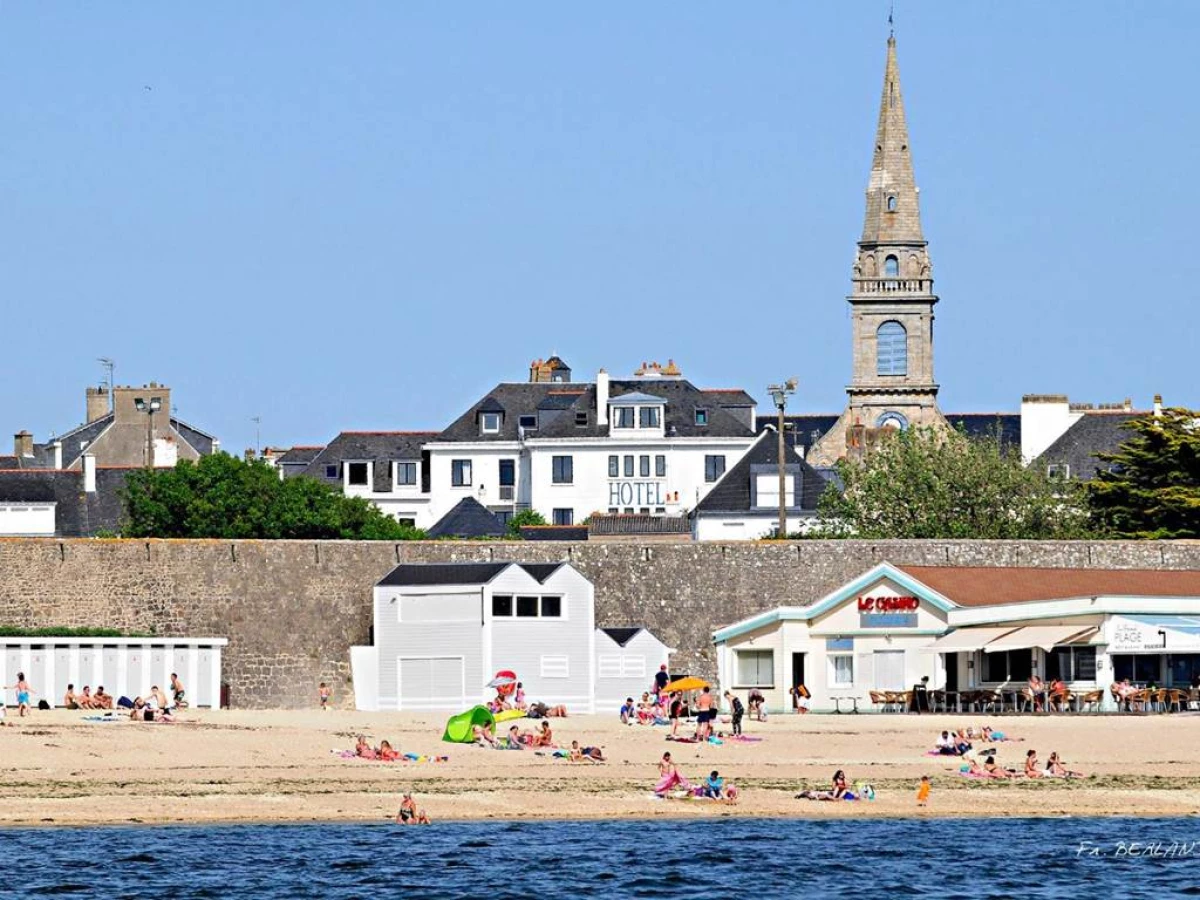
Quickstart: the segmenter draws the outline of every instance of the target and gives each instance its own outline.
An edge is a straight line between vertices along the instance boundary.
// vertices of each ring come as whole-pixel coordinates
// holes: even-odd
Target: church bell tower
[[[847,298],[851,308],[853,371],[845,410],[835,426],[814,446],[809,461],[825,465],[865,449],[884,429],[947,424],[937,406],[938,387],[933,372],[933,309],[939,298],[933,293],[932,267],[920,220],[919,191],[915,183],[894,36],[888,37],[886,65],[866,201],[864,225],[852,271],[852,292]]]

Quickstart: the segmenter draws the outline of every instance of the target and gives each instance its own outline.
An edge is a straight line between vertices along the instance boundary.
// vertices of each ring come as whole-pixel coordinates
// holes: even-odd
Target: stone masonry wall
[[[296,708],[314,705],[317,682],[332,682],[341,704],[351,704],[349,646],[368,643],[372,586],[398,562],[517,560],[571,562],[595,583],[598,625],[645,625],[679,651],[674,668],[712,677],[714,664],[710,633],[716,627],[783,603],[796,604],[822,596],[880,561],[911,565],[944,565],[1190,569],[1200,567],[1200,542],[1145,542],[826,541],[668,544],[433,542],[307,542],[0,539],[0,626],[102,626],[157,634],[228,637],[223,674],[235,706]]]

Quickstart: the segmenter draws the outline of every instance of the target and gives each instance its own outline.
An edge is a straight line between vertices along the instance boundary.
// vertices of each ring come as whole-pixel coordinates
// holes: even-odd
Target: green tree
[[[822,496],[819,506],[823,537],[904,538],[1039,539],[1082,537],[1088,534],[1086,511],[1072,484],[1047,478],[1038,467],[1024,467],[1017,451],[1006,448],[997,436],[984,439],[969,438],[960,430],[951,432],[929,427],[916,427],[885,436],[862,458],[841,460],[837,467],[845,490],[830,487]]]
[[[507,529],[510,536],[520,538],[521,536],[520,528],[523,526],[545,526],[547,523],[543,516],[535,510],[529,509],[520,511],[512,516],[508,523]]]
[[[1115,452],[1098,455],[1110,467],[1086,485],[1087,500],[1094,524],[1105,533],[1121,537],[1151,539],[1200,538],[1200,413],[1182,408],[1168,408],[1159,416],[1150,415],[1132,420],[1123,426],[1134,434]]]
[[[260,460],[245,461],[226,454],[213,454],[196,462],[181,461],[172,469],[146,469],[129,473],[121,496],[124,504],[123,535],[127,537],[258,539],[342,539],[401,540],[425,537],[423,532],[397,522],[363,498],[346,497],[332,487],[305,476],[280,480],[278,472]]]

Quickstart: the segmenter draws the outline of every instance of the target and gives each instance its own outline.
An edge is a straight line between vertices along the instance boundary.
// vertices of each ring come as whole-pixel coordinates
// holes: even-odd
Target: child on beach
[[[319,698],[320,710],[328,710],[328,703],[331,697],[331,690],[325,682],[320,682],[318,693]]]
[[[923,775],[921,781],[917,795],[917,806],[922,807],[927,806],[929,796],[931,788],[931,783],[928,775]]]
[[[17,693],[17,703],[19,716],[24,717],[30,708],[30,695],[35,692],[30,686],[26,680],[23,672],[18,672],[16,684],[10,686],[5,684],[5,690],[14,689]]]
[[[620,707],[620,717],[622,724],[629,725],[633,724],[634,718],[637,714],[632,697],[626,699],[625,703]]]
[[[742,722],[745,712],[745,708],[740,699],[732,694],[730,691],[726,691],[724,695],[726,699],[730,702],[732,731],[734,735],[742,735]]]

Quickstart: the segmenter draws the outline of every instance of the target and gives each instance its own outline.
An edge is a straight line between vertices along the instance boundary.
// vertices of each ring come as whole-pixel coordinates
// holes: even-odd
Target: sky
[[[226,449],[325,443],[341,430],[441,429],[501,381],[525,380],[532,359],[559,353],[581,380],[630,374],[642,361],[673,359],[698,387],[745,387],[769,410],[766,385],[796,376],[793,412],[840,412],[850,371],[849,277],[862,215],[886,50],[886,0],[730,3],[241,2],[56,4],[0,0],[0,298],[5,373],[0,422],[44,440],[83,421],[85,387],[104,378],[98,357],[115,359],[117,384],[169,383],[178,417],[219,437]],[[1068,393],[1073,401],[1200,405],[1195,373],[1200,273],[1197,250],[1200,26],[1194,3],[898,0],[894,24],[910,139],[938,295],[935,368],[944,411],[1017,411],[1023,393]]]

